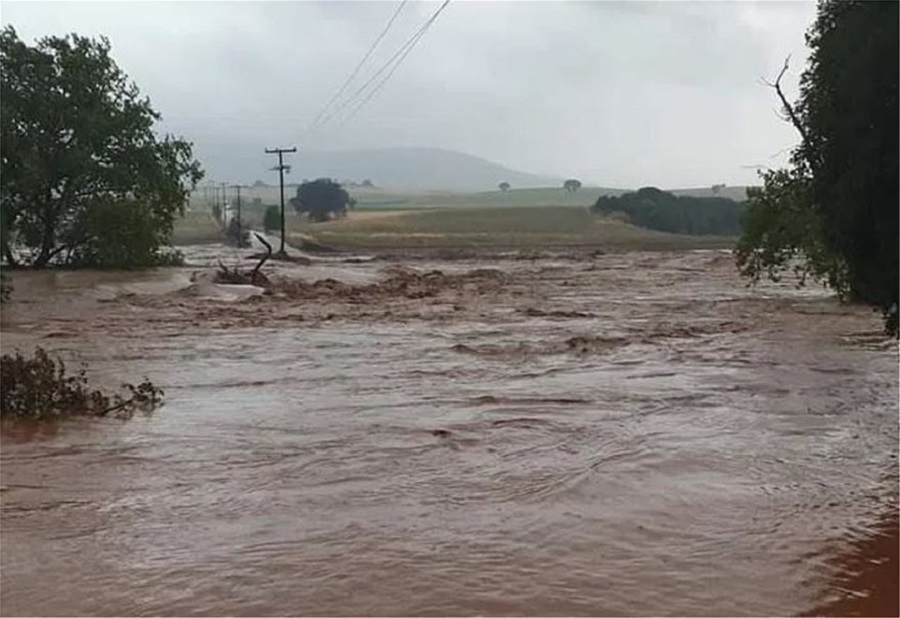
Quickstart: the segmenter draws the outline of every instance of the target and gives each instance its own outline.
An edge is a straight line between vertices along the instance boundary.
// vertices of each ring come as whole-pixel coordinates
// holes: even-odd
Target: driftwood
[[[251,285],[262,287],[266,287],[270,285],[269,279],[260,270],[263,265],[272,255],[272,247],[261,235],[254,233],[257,239],[266,247],[267,251],[261,258],[255,267],[250,271],[245,271],[236,266],[232,268],[225,266],[220,259],[218,262],[220,270],[215,275],[214,282],[224,284]]]

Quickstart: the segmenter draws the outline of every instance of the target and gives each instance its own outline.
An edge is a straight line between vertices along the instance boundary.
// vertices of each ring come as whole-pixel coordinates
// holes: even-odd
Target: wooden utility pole
[[[241,218],[241,189],[246,187],[242,185],[239,184],[231,186],[236,190],[237,210],[238,234],[238,245],[240,248],[243,244],[242,219]]]
[[[218,184],[220,184],[222,193],[222,201],[221,216],[223,227],[227,222],[227,201],[226,203],[227,195],[226,191],[227,187],[227,182],[222,182]]]
[[[286,234],[285,229],[284,187],[284,179],[283,181],[284,170],[290,167],[283,164],[283,153],[295,153],[297,150],[295,146],[291,148],[284,148],[265,149],[266,154],[278,154],[279,164],[275,169],[279,170],[280,188],[281,226],[281,237],[279,253],[285,254],[285,238]]]

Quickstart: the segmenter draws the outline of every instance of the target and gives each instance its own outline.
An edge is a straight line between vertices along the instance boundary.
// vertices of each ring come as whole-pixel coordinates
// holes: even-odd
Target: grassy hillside
[[[734,186],[721,188],[718,192],[714,192],[711,188],[700,188],[678,189],[666,190],[677,196],[702,197],[716,197],[725,198],[740,202],[747,199],[746,192],[748,186]]]
[[[613,249],[665,249],[730,247],[734,239],[718,237],[699,237],[671,234],[638,228],[615,218],[592,215],[585,206],[526,206],[511,204],[490,208],[482,205],[462,206],[413,210],[365,209],[354,211],[345,219],[315,224],[288,211],[287,216],[288,239],[291,244],[301,244],[303,240],[311,240],[341,248],[451,248],[592,246]],[[211,217],[201,212],[193,212],[178,222],[175,231],[175,244],[218,242],[222,239],[221,231]],[[262,216],[260,210],[250,208],[244,213],[247,226],[260,228]],[[541,201],[541,195],[537,193],[534,201]]]
[[[505,193],[499,191],[475,192],[421,191],[394,189],[378,189],[348,188],[349,193],[357,200],[357,210],[376,209],[399,210],[460,207],[512,207],[535,206],[591,206],[600,195],[621,195],[621,190],[605,188],[584,187],[576,193],[568,193],[560,187],[532,189],[512,189]],[[255,197],[265,204],[279,204],[279,187],[253,187],[241,191],[243,205],[251,206]],[[210,196],[204,197],[203,191],[195,191],[191,198],[191,208],[197,210],[208,209],[212,201]],[[285,187],[285,203],[296,194],[296,186]],[[232,201],[235,193],[229,190],[228,197]]]
[[[474,207],[573,206],[592,206],[600,195],[616,196],[626,192],[620,189],[595,187],[584,187],[576,193],[567,193],[561,186],[529,189],[512,189],[505,193],[500,191],[474,192],[427,191],[416,190],[348,188],[349,193],[357,200],[357,209],[418,210],[432,208]],[[250,209],[256,197],[263,204],[279,204],[279,187],[252,187],[242,190],[242,204]],[[190,207],[195,210],[208,210],[212,202],[212,193],[205,195],[201,189],[191,195]],[[719,192],[718,196],[740,201],[745,199],[746,187],[727,187]],[[712,197],[711,189],[673,189],[672,194],[699,197]],[[285,186],[285,203],[296,194],[296,186]],[[233,202],[236,193],[230,189],[227,197]]]
[[[673,235],[634,227],[616,219],[592,215],[583,207],[559,206],[511,206],[503,208],[464,207],[406,212],[383,213],[379,216],[351,216],[344,220],[315,224],[293,217],[289,227],[289,238],[297,241],[309,236],[322,243],[342,247],[370,248],[441,247],[537,247],[592,246],[611,248],[674,248],[731,246],[733,240],[716,237],[703,238]]]

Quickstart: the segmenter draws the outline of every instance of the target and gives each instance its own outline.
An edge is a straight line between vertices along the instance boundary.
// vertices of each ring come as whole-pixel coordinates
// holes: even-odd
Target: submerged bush
[[[68,375],[64,362],[59,359],[53,360],[43,348],[37,347],[32,358],[23,357],[18,351],[13,355],[3,354],[0,358],[0,418],[37,419],[59,418],[69,416],[113,417],[123,419],[131,418],[136,411],[150,412],[162,401],[163,391],[146,379],[138,385],[122,384],[129,393],[125,396],[118,394],[108,395],[99,390],[89,388],[85,368],[80,369],[75,375]]]
[[[4,272],[0,272],[0,302],[9,301],[13,288],[6,275]]]

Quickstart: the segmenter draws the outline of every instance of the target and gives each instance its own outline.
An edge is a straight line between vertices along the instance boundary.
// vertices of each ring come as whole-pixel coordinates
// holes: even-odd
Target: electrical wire
[[[451,0],[445,0],[441,6],[422,28],[413,37],[403,53],[387,74],[351,112],[350,114],[341,121],[336,130],[341,128],[350,122],[369,101],[371,101],[390,79],[411,51],[415,47],[443,10],[450,4]]]
[[[318,125],[322,118],[329,109],[341,96],[371,56],[374,51],[386,35],[391,28],[404,7],[408,0],[402,0],[397,8],[385,26],[377,37],[370,46],[365,54],[348,77],[327,103],[323,107],[312,122],[309,130]]]
[[[352,104],[357,102],[357,105],[341,123],[342,127],[362,109],[387,82],[396,71],[399,66],[425,34],[443,10],[450,4],[451,0],[445,0],[435,12],[372,76],[348,98],[329,113],[316,125],[309,128],[308,132],[316,131],[325,125]],[[363,93],[387,70],[388,74],[362,99]]]

